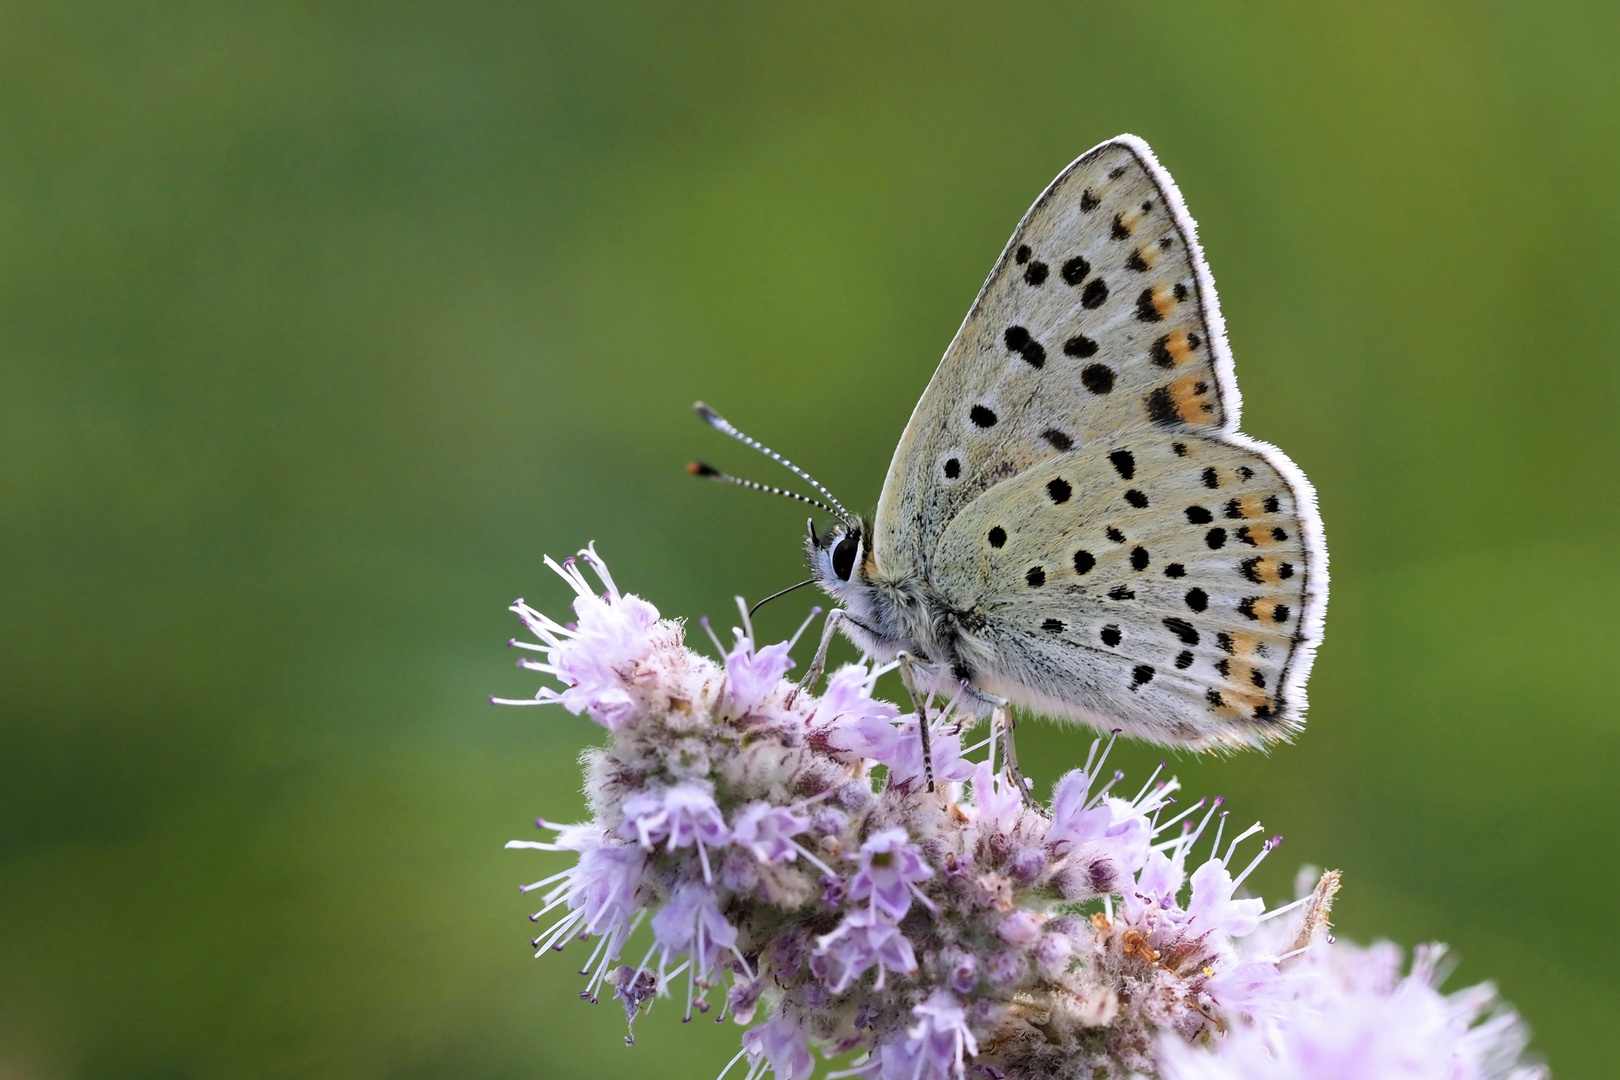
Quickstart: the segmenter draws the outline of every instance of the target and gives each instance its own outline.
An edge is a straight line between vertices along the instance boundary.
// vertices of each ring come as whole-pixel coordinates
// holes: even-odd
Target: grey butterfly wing
[[[950,522],[937,546],[935,584],[971,631],[959,643],[980,687],[1047,715],[1065,716],[1157,741],[1204,746],[1262,745],[1297,731],[1305,708],[1304,685],[1320,630],[1323,581],[1315,552],[1314,508],[1299,497],[1292,479],[1254,448],[1191,433],[1167,439],[1141,430],[1042,461],[977,498]]]
[[[1020,223],[915,409],[890,465],[875,519],[874,550],[880,570],[895,575],[925,568],[945,524],[978,494],[1045,458],[1134,427],[1208,431],[1236,430],[1239,401],[1214,290],[1180,194],[1143,141],[1123,135],[1080,156],[1049,186]]]
[[[1022,220],[919,402],[892,461],[874,523],[873,554],[880,577],[925,579],[968,631],[959,644],[977,685],[1046,713],[1127,728],[1145,737],[1201,745],[1263,744],[1299,726],[1326,599],[1326,552],[1311,485],[1282,452],[1238,433],[1240,402],[1214,286],[1180,193],[1143,141],[1124,135],[1087,152],[1057,178]],[[1074,514],[1098,501],[1132,517],[1123,542],[1108,541],[1105,523]],[[1068,519],[1023,517],[1054,506],[1044,486],[1055,478],[1073,488]],[[1129,449],[1156,491],[1124,482],[1107,455]],[[1048,564],[1075,575],[1058,589],[1026,591],[1028,570]],[[1242,488],[1216,501],[1204,485],[1207,468]],[[987,538],[1003,517],[1024,522],[999,550]],[[1098,559],[1089,582],[1073,571],[1076,550]],[[1208,510],[1213,522],[1188,534],[1190,506]],[[1208,547],[1209,529],[1226,529],[1232,551]],[[1233,498],[1241,515],[1258,506],[1259,517],[1218,520]],[[1137,550],[1147,551],[1158,578],[1134,567]],[[1149,500],[1146,509],[1118,502],[1132,492]],[[1202,593],[1208,606],[1194,612],[1187,597]],[[1101,635],[1115,627],[1121,644],[1111,647]],[[1104,528],[1102,541],[1071,530]],[[1183,623],[1198,642],[1180,641]],[[1164,575],[1179,564],[1185,578]]]

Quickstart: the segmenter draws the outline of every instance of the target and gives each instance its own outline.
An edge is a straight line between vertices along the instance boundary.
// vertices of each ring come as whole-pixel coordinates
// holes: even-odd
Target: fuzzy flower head
[[[733,1063],[746,1080],[810,1080],[816,1056],[857,1055],[843,1075],[872,1080],[1402,1080],[1542,1080],[1544,1072],[1524,1061],[1525,1028],[1484,986],[1442,995],[1439,949],[1421,951],[1406,975],[1396,949],[1334,943],[1326,931],[1338,875],[1313,875],[1293,902],[1269,906],[1244,885],[1281,839],[1264,840],[1259,824],[1229,833],[1221,799],[1176,804],[1177,783],[1155,771],[1138,787],[1107,766],[1111,739],[1097,740],[1083,765],[1061,778],[1044,808],[995,759],[995,740],[972,735],[977,718],[949,704],[908,714],[873,695],[885,667],[862,662],[838,669],[819,698],[786,682],[794,641],[758,644],[745,609],[730,649],[711,632],[718,660],[687,649],[680,626],[617,587],[592,549],[551,565],[573,592],[573,619],[561,622],[520,601],[512,607],[532,635],[523,665],[555,682],[516,704],[556,704],[605,728],[605,743],[584,756],[589,820],[565,827],[539,822],[554,838],[509,844],[566,860],[523,889],[540,896],[535,955],[579,947],[588,1002],[610,990],[632,1022],[660,997],[684,993],[686,1016],[713,1009],[747,1027]],[[934,791],[925,784],[921,724],[930,736]]]

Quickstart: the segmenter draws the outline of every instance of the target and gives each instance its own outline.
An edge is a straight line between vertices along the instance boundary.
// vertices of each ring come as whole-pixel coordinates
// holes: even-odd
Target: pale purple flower
[[[1093,794],[1090,789],[1091,779],[1083,770],[1073,770],[1060,779],[1054,790],[1052,822],[1047,834],[1047,842],[1059,853],[1071,852],[1088,859],[1108,858],[1123,874],[1133,873],[1145,863],[1154,831],[1150,815],[1163,804],[1168,788],[1145,792],[1139,799],[1129,801],[1105,796],[1104,791]],[[1123,775],[1115,774],[1116,781]]]
[[[1211,858],[1191,874],[1191,896],[1186,907],[1187,923],[1191,932],[1198,933],[1213,929],[1232,937],[1240,937],[1253,932],[1266,908],[1262,899],[1233,899],[1236,883],[1221,860]]]
[[[1499,1011],[1494,989],[1485,984],[1444,996],[1437,990],[1440,949],[1418,949],[1410,975],[1400,976],[1400,952],[1387,945],[1366,950],[1321,942],[1312,948],[1303,962],[1289,969],[1284,979],[1296,989],[1292,1008],[1262,1025],[1240,1024],[1206,1050],[1167,1036],[1158,1049],[1165,1080],[1526,1080],[1546,1077],[1543,1069],[1521,1062],[1526,1033],[1517,1015]]]
[[[584,914],[583,930],[593,935],[602,936],[625,930],[631,922],[639,907],[636,894],[646,864],[641,852],[630,846],[605,844],[582,853],[569,897],[569,906]]]
[[[749,1029],[743,1036],[743,1052],[747,1054],[752,1065],[751,1074],[755,1073],[762,1057],[769,1065],[776,1080],[808,1080],[814,1071],[814,1061],[809,1049],[808,1038],[801,1026],[788,1013],[780,1012],[768,1022]]]
[[[1018,825],[1023,813],[1023,798],[1016,785],[1005,773],[993,772],[988,762],[981,762],[975,768],[972,778],[972,802],[978,812],[978,823],[981,830],[996,832],[1010,832]]]
[[[1010,944],[1023,946],[1032,943],[1040,936],[1042,921],[1036,913],[1027,909],[1017,909],[1007,915],[996,924],[995,931],[996,935]]]
[[[936,990],[927,1000],[912,1009],[917,1022],[905,1030],[904,1035],[887,1041],[877,1050],[871,1062],[863,1071],[881,1080],[963,1080],[967,1060],[978,1053],[978,1044],[968,1025],[966,1013],[955,995],[945,990]]]
[[[561,625],[519,599],[510,607],[542,644],[511,641],[514,646],[546,654],[546,661],[520,660],[521,667],[552,675],[567,685],[562,691],[543,686],[532,700],[495,699],[502,704],[561,704],[575,714],[586,713],[611,730],[626,722],[637,709],[635,698],[628,692],[626,681],[634,675],[655,645],[650,632],[660,619],[656,607],[637,597],[620,593],[592,547],[581,553],[581,559],[593,568],[608,591],[599,596],[589,584],[573,558],[560,565],[548,558],[544,561],[575,590],[575,625]]]
[[[867,901],[874,912],[881,911],[895,920],[902,918],[909,909],[913,895],[921,896],[915,884],[933,877],[934,871],[923,858],[920,849],[910,842],[904,829],[892,828],[873,833],[860,847],[859,866],[850,882],[848,895],[852,901]]]
[[[839,715],[830,721],[825,732],[825,740],[832,748],[885,764],[895,761],[901,736],[895,725],[894,718],[879,711],[867,712],[852,712]]]
[[[879,972],[874,988],[881,989],[888,971],[910,974],[916,971],[916,958],[911,944],[895,925],[879,912],[862,909],[850,913],[836,929],[820,938],[811,962],[811,969],[833,994],[842,993],[871,967],[876,966]]]
[[[931,721],[930,734],[933,777],[939,782],[965,781],[972,777],[975,765],[963,758],[960,733],[952,730],[953,724],[943,723],[937,717]],[[903,719],[897,730],[898,737],[892,757],[884,763],[889,766],[889,782],[896,785],[916,786],[925,779],[921,738],[916,717],[912,716]]]
[[[752,638],[738,629],[736,646],[725,655],[724,662],[729,684],[731,701],[738,710],[745,713],[758,708],[775,689],[794,662],[789,654],[790,642],[775,643],[756,650]]]
[[[636,846],[621,843],[593,825],[545,826],[559,831],[556,841],[510,841],[506,847],[579,852],[578,862],[566,870],[521,889],[525,893],[552,885],[544,895],[545,905],[530,918],[537,922],[560,906],[566,906],[569,912],[532,941],[538,955],[582,932],[603,938],[599,962],[589,983],[588,993],[592,999],[640,916],[639,890],[645,869],[645,857]]]
[[[898,715],[898,709],[891,703],[871,698],[870,693],[877,674],[863,665],[847,664],[830,676],[812,718],[813,724],[840,726],[870,719],[890,725]]]
[[[1051,933],[1042,936],[1037,943],[1033,952],[1034,960],[1042,975],[1048,978],[1056,978],[1064,973],[1073,954],[1073,946],[1069,938],[1063,934]]]
[[[950,948],[945,955],[943,966],[948,973],[948,985],[959,993],[966,994],[973,989],[978,980],[978,962],[974,953],[958,948]]]
[[[763,801],[750,804],[734,815],[731,830],[732,841],[747,849],[762,863],[769,864],[794,861],[803,849],[793,838],[810,828],[810,819],[788,808],[775,806]]]
[[[690,957],[697,978],[705,978],[714,971],[723,952],[734,951],[738,932],[723,916],[711,891],[698,883],[687,883],[677,889],[669,901],[650,921],[656,944],[663,955],[665,965],[678,953]]]
[[[731,837],[710,790],[705,785],[688,782],[665,788],[640,792],[625,800],[623,811],[626,816],[619,833],[627,839],[636,840],[645,850],[652,850],[656,844],[667,840],[667,851],[672,853],[679,848],[697,845],[705,881],[713,881],[706,849],[726,844]]]

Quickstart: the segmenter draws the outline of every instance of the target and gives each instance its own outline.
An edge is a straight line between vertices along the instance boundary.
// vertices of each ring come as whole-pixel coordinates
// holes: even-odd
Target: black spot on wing
[[[1143,546],[1137,546],[1133,548],[1130,556],[1131,564],[1134,570],[1139,572],[1145,570],[1148,566],[1150,562],[1150,554]]]
[[[1082,292],[1081,301],[1082,306],[1090,311],[1099,307],[1107,300],[1109,293],[1108,286],[1101,277],[1090,279]]]
[[[1131,689],[1134,690],[1141,686],[1146,684],[1154,678],[1155,670],[1151,665],[1139,664],[1133,670],[1133,679]]]
[[[1065,628],[1065,624],[1060,620],[1053,618],[1046,618],[1042,624],[1042,629],[1048,632],[1055,633],[1061,633]]]
[[[1153,301],[1153,293],[1152,288],[1142,290],[1137,299],[1135,311],[1136,317],[1139,321],[1154,323],[1162,321],[1163,317],[1159,312]]]
[[[969,416],[973,424],[981,428],[988,428],[994,425],[998,419],[994,411],[982,405],[975,405],[971,408]]]
[[[1042,285],[1048,276],[1049,270],[1047,264],[1039,261],[1029,263],[1025,270],[1024,277],[1027,284],[1036,287]]]
[[[1030,335],[1027,329],[1021,326],[1015,325],[1007,328],[1003,336],[1004,344],[1009,351],[1017,353],[1034,368],[1039,369],[1044,365],[1046,355],[1044,347]]]
[[[1128,504],[1138,509],[1145,509],[1149,504],[1148,497],[1141,491],[1137,489],[1130,489],[1125,493],[1124,497]]]
[[[1185,601],[1188,607],[1196,612],[1202,612],[1208,608],[1208,595],[1202,588],[1194,587],[1185,594]]]
[[[1126,542],[1126,536],[1116,527],[1110,526],[1105,529],[1105,534],[1110,541],[1122,544]]]
[[[961,467],[959,459],[955,458],[950,458],[945,462],[943,467],[944,475],[949,479],[955,479],[959,477],[961,472]]]
[[[1212,513],[1205,507],[1194,505],[1186,508],[1185,513],[1189,524],[1200,525],[1210,523],[1213,519]]]
[[[1154,390],[1143,400],[1149,419],[1156,423],[1167,424],[1180,422],[1181,418],[1168,388],[1161,387]]]
[[[1093,394],[1101,395],[1109,393],[1113,388],[1115,381],[1115,374],[1112,369],[1102,364],[1092,364],[1083,369],[1080,376],[1082,385]]]
[[[1046,578],[1044,568],[1040,566],[1033,566],[1026,573],[1026,583],[1033,588],[1041,587],[1045,584]]]
[[[1222,548],[1226,542],[1227,537],[1227,533],[1225,529],[1220,527],[1216,527],[1211,529],[1206,533],[1205,538],[1206,545],[1212,550],[1216,550]]]
[[[1189,623],[1181,618],[1169,617],[1162,620],[1164,626],[1179,638],[1182,643],[1191,646],[1199,645],[1200,637],[1199,632]]]
[[[1074,555],[1073,562],[1077,575],[1086,575],[1095,565],[1096,561],[1094,556],[1086,550],[1077,550]]]
[[[1190,666],[1194,661],[1194,654],[1186,649],[1179,653],[1174,662],[1177,669],[1183,670]]]
[[[1164,572],[1167,577],[1174,578],[1180,578],[1185,576],[1186,572],[1184,564],[1178,562],[1174,562],[1167,565]]]
[[[1063,279],[1068,285],[1073,286],[1079,285],[1090,272],[1090,265],[1084,257],[1076,256],[1065,261],[1062,265],[1060,272]]]
[[[1072,488],[1070,484],[1060,477],[1048,481],[1047,488],[1049,496],[1054,504],[1061,504],[1069,500],[1072,494]]]
[[[1114,240],[1123,240],[1128,239],[1131,235],[1131,230],[1125,225],[1121,214],[1116,214],[1114,218],[1109,232]]]
[[[1030,258],[1032,254],[1031,248],[1026,243],[1018,247],[1015,253],[1015,261],[1021,265],[1027,262]]]
[[[1071,449],[1073,445],[1073,441],[1065,432],[1050,428],[1042,432],[1041,437],[1060,452],[1065,452]]]
[[[1077,335],[1070,338],[1064,343],[1063,350],[1066,355],[1077,358],[1087,358],[1095,354],[1098,350],[1098,345],[1096,341],[1083,335]]]
[[[990,545],[994,548],[1001,549],[1005,544],[1007,539],[1007,535],[1004,529],[1000,526],[995,526],[990,529],[987,535],[987,539]]]
[[[1166,335],[1157,339],[1150,350],[1150,355],[1153,363],[1160,368],[1169,369],[1175,367],[1175,361],[1169,351],[1168,346],[1170,338]]]
[[[1207,467],[1202,471],[1201,478],[1202,482],[1205,487],[1211,489],[1215,489],[1219,487],[1219,480],[1217,470],[1213,467]]]
[[[1125,585],[1119,585],[1109,591],[1107,595],[1110,599],[1118,601],[1133,599],[1135,598],[1134,590]]]
[[[1134,478],[1135,466],[1135,459],[1133,453],[1127,449],[1121,449],[1109,453],[1109,459],[1122,479],[1129,480]]]
[[[1121,629],[1116,624],[1108,624],[1103,627],[1099,635],[1101,641],[1108,647],[1117,647],[1122,639]]]
[[[1101,201],[1092,193],[1090,189],[1086,189],[1082,193],[1079,204],[1081,211],[1087,213],[1094,211]]]

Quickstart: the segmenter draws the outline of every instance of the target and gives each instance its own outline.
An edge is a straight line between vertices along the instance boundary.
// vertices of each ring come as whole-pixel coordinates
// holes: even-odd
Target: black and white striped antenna
[[[823,509],[851,528],[857,527],[856,520],[828,489],[802,469],[775,451],[742,432],[703,402],[696,402],[693,407],[700,418],[717,430],[755,449],[789,470],[809,484],[828,501],[824,502],[788,490],[732,476],[706,463],[692,462],[687,470],[693,475],[786,497]]]

